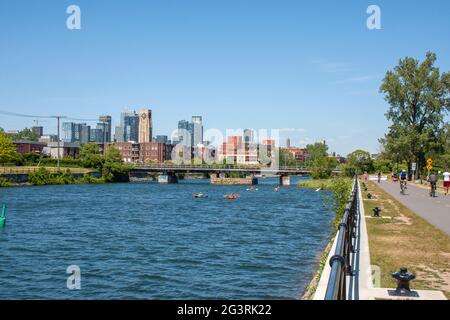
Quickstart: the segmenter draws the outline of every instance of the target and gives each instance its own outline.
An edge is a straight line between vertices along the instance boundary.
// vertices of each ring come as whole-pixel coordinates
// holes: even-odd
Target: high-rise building
[[[200,116],[192,116],[192,145],[195,147],[202,144],[203,142],[203,132],[202,117]]]
[[[104,138],[103,131],[103,127],[102,129],[103,124],[101,123],[99,124],[98,124],[96,128],[91,128],[90,131],[90,142],[101,143],[103,143],[103,136]]]
[[[125,142],[124,135],[124,128],[121,126],[116,126],[115,129],[114,138],[114,142],[118,142],[120,143]]]
[[[157,135],[156,138],[156,143],[165,144],[167,144],[168,140],[168,136],[166,135]]]
[[[139,113],[139,125],[138,138],[138,142],[141,143],[152,142],[152,111],[149,109],[141,109]]]
[[[31,129],[33,133],[35,133],[38,137],[39,138],[43,136],[43,127],[41,126],[33,126]]]
[[[69,143],[77,142],[84,143],[89,143],[90,141],[90,130],[91,132],[90,126],[89,126],[85,123],[63,122],[62,125],[62,141]]]
[[[193,145],[192,144],[192,127],[188,120],[180,120],[178,123],[178,127],[177,142],[189,146]]]
[[[254,134],[254,130],[250,129],[244,129],[243,133],[244,137],[244,143],[248,144],[256,142],[254,141],[255,139]]]
[[[139,115],[134,111],[127,111],[121,113],[120,126],[116,126],[115,131],[115,142],[138,142],[139,136]]]
[[[75,126],[76,124],[72,122],[63,122],[62,125],[62,141],[70,143],[75,141]]]
[[[80,131],[79,142],[82,144],[89,143],[90,141],[90,134],[91,128],[85,123],[83,123],[78,126],[80,126],[79,133]]]
[[[112,120],[111,116],[105,115],[103,115],[99,117],[99,121],[104,124],[103,127],[104,133],[103,131],[104,137],[103,139],[102,137],[102,141],[103,143],[105,139],[106,142],[111,142],[112,126]]]
[[[286,148],[290,148],[291,147],[291,143],[290,138],[287,138],[286,141]]]

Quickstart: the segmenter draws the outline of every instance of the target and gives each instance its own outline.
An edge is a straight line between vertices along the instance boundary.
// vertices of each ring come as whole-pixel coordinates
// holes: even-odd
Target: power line
[[[57,118],[70,120],[81,121],[98,121],[98,119],[82,119],[63,116],[57,115],[59,116],[52,115],[48,116],[38,115],[33,115],[27,114],[17,113],[1,110],[0,109],[0,114],[19,117],[34,118]]]

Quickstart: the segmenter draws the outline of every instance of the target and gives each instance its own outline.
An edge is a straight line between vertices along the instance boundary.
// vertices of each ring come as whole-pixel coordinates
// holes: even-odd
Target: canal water
[[[283,187],[277,194],[273,190],[276,179],[260,179],[257,192],[248,192],[246,186],[211,186],[207,180],[191,180],[169,185],[143,183],[6,188],[0,189],[0,201],[8,204],[7,224],[0,232],[0,299],[296,299],[300,297],[315,271],[320,253],[326,245],[330,232],[330,225],[333,215],[324,202],[325,193],[301,189],[295,186]],[[67,267],[77,264],[81,271],[81,290],[67,289]],[[238,200],[227,200],[222,196],[231,192],[240,193]],[[205,199],[194,199],[191,194],[203,192],[210,196]]]

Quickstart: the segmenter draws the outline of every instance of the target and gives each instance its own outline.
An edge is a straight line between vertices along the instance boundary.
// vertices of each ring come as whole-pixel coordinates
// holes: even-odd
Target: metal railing
[[[33,167],[29,166],[27,167],[23,166],[25,167],[0,167],[0,175],[5,174],[27,174],[32,173],[37,171],[41,168],[45,168],[48,172],[55,173],[61,171],[66,171],[64,170],[69,169],[74,173],[88,173],[94,171],[93,169],[77,168],[59,167],[49,167],[43,166],[39,167],[37,166]]]
[[[309,170],[309,168],[304,166],[302,167],[292,167],[282,166],[274,168],[269,167],[265,166],[243,165],[234,165],[230,164],[230,165],[224,164],[226,165],[220,164],[211,165],[201,164],[195,165],[189,164],[168,164],[160,163],[162,164],[154,163],[147,164],[136,164],[135,167],[138,168],[154,168],[177,169],[248,169],[253,170],[251,169],[258,170],[264,169],[275,170]]]
[[[356,177],[354,183],[351,193],[344,210],[342,219],[338,229],[337,242],[334,255],[330,259],[331,272],[325,296],[325,300],[347,300],[347,276],[351,275],[351,271],[350,258],[351,254],[355,252],[354,247],[354,241],[356,233],[356,225],[358,217],[358,206],[359,202],[358,191],[358,181]]]

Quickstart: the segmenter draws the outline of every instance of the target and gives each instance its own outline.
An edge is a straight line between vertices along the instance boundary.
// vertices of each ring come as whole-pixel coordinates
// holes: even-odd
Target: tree
[[[13,141],[19,140],[23,140],[38,141],[39,137],[37,134],[30,129],[28,128],[24,128],[24,129],[18,132],[19,133],[9,134],[9,135]]]
[[[426,154],[434,152],[443,152],[442,139],[443,128],[446,124],[444,120],[450,109],[450,72],[440,74],[439,69],[434,66],[436,54],[429,52],[422,63],[415,59],[407,57],[401,60],[392,72],[388,70],[379,91],[385,94],[385,99],[391,105],[385,117],[392,123],[387,134],[380,141],[388,154],[392,156],[396,154],[400,160],[407,161],[409,170],[412,162],[418,163],[419,170],[425,166]]]
[[[17,154],[16,152],[16,148],[14,145],[12,141],[7,135],[2,132],[0,132],[0,164],[5,164],[9,162],[11,162],[15,160]]]
[[[327,152],[328,150],[328,146],[324,143],[316,143],[314,144],[308,144],[306,147],[306,152],[307,158],[309,161],[313,161],[317,159],[324,158],[326,158],[328,154]]]
[[[286,149],[280,148],[279,151],[279,160],[280,166],[285,167],[294,166],[298,163],[297,162],[293,154]]]
[[[103,166],[104,160],[100,152],[99,146],[97,144],[93,143],[91,144],[85,144],[81,145],[80,152],[80,158],[83,166],[89,168],[95,168],[101,170]]]
[[[102,169],[102,175],[106,182],[125,182],[129,181],[129,176],[128,174],[132,167],[133,166],[124,164],[121,155],[120,151],[114,146],[110,146],[107,150],[104,157],[104,161]]]
[[[351,169],[352,168],[356,169],[356,174],[361,174],[365,172],[373,172],[374,169],[372,160],[371,155],[369,152],[362,150],[356,150],[351,153],[347,155],[348,165]]]

